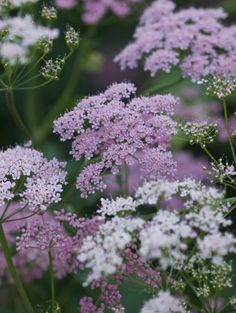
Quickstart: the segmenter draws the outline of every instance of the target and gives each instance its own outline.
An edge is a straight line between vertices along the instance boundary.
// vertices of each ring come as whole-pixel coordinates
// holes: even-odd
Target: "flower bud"
[[[73,27],[69,26],[67,26],[67,29],[65,33],[65,40],[68,47],[72,50],[76,49],[79,45],[80,39],[80,35],[79,31],[76,31]]]
[[[50,7],[45,5],[42,7],[41,16],[42,18],[48,21],[55,21],[57,18],[57,11],[55,7],[51,6]]]
[[[40,72],[43,77],[44,78],[48,80],[58,80],[61,72],[65,63],[65,59],[63,58],[58,58],[55,60],[50,59],[46,61],[44,67],[42,67]]]

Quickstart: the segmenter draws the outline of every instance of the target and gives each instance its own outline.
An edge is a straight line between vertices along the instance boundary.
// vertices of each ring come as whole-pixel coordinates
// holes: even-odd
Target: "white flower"
[[[229,220],[225,219],[223,214],[221,212],[217,212],[208,207],[204,207],[197,213],[193,212],[186,215],[186,220],[188,220],[190,226],[200,229],[200,230],[210,234],[215,233],[218,231],[221,226],[225,227],[232,224],[231,220]]]
[[[10,0],[10,3],[12,7],[17,7],[15,8],[22,6],[26,4],[35,3],[39,1],[37,0]]]
[[[187,257],[186,250],[188,246],[183,240],[189,238],[193,238],[197,235],[192,229],[185,221],[181,221],[180,217],[177,215],[178,213],[160,210],[154,218],[140,233],[140,252],[141,256],[145,259],[158,259],[160,266],[164,269],[170,266],[177,266],[182,263]]]
[[[198,256],[203,259],[212,259],[212,263],[217,264],[219,264],[223,262],[223,257],[230,253],[235,253],[236,251],[236,239],[232,234],[228,233],[223,234],[219,232],[204,237],[204,239],[200,240],[199,238],[198,242],[199,254]]]
[[[42,40],[52,40],[56,39],[59,35],[59,31],[56,29],[52,29],[39,25],[35,24],[30,14],[21,17],[21,16],[10,17],[1,21],[0,22],[0,29],[7,29],[7,33],[0,44],[0,56],[6,61],[13,65],[18,62],[22,63],[26,63],[28,61],[31,48],[36,45]],[[16,49],[16,52],[14,52],[14,45]],[[5,53],[9,50],[9,54]]]
[[[91,270],[88,276],[86,283],[87,284],[102,277],[103,274],[107,275],[114,274],[118,267],[122,266],[123,262],[123,259],[120,252],[125,249],[128,244],[132,242],[132,233],[137,230],[143,227],[144,221],[138,218],[130,219],[132,218],[124,218],[114,217],[113,219],[108,221],[100,226],[99,230],[96,236],[93,237],[91,236],[86,237],[81,248],[79,252],[78,258],[81,262],[85,264],[85,267]]]
[[[180,300],[171,295],[169,291],[160,291],[156,297],[146,302],[142,309],[140,313],[184,313],[186,312]]]
[[[11,65],[13,65],[16,63],[24,64],[26,62],[27,58],[27,49],[16,43],[6,42],[1,45],[0,46],[0,53],[1,57],[5,60],[8,60]]]
[[[145,204],[154,205],[163,198],[163,199],[167,200],[171,199],[172,196],[178,192],[178,182],[170,182],[166,180],[156,180],[158,181],[154,181],[146,182],[142,185],[144,186],[139,187],[135,195],[135,197],[137,200],[138,204]]]
[[[103,216],[116,216],[117,214],[118,213],[128,211],[128,212],[132,211],[136,211],[137,203],[138,202],[134,201],[132,197],[125,198],[119,197],[118,196],[115,200],[111,200],[102,198],[101,201],[101,207],[97,212],[97,213],[102,215]]]

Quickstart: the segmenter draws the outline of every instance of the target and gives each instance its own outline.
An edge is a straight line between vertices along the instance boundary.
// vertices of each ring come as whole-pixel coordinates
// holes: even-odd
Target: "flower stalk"
[[[24,305],[27,313],[34,313],[34,310],[25,290],[23,285],[14,265],[9,247],[5,236],[4,229],[2,223],[0,223],[0,241],[2,250],[8,267],[9,272],[10,272],[16,287]]]

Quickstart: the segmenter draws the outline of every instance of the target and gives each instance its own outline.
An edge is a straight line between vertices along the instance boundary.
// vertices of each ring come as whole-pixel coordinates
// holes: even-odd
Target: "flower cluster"
[[[111,11],[118,16],[122,17],[128,15],[130,12],[130,7],[131,5],[139,2],[143,0],[83,0],[83,11],[84,9],[83,17],[83,21],[88,24],[94,24],[100,21],[105,14],[109,11]],[[77,5],[77,0],[55,0],[56,5],[60,8],[63,9],[70,9]]]
[[[43,217],[35,217],[34,219],[27,222],[25,224],[21,230],[21,235],[17,238],[16,245],[18,253],[23,255],[28,252],[33,251],[37,251],[34,253],[44,255],[44,257],[47,261],[46,265],[48,268],[48,253],[51,253],[53,261],[53,267],[55,274],[57,278],[62,278],[68,274],[74,272],[78,268],[79,264],[76,255],[74,238],[67,235],[64,230],[61,224],[54,218],[44,213]]]
[[[75,108],[71,111],[66,113],[54,122],[54,132],[59,133],[63,141],[72,139],[73,143],[71,153],[77,161],[83,158],[88,160],[85,167],[81,172],[77,180],[77,187],[81,190],[82,196],[86,197],[89,193],[93,193],[97,190],[104,190],[106,186],[102,178],[102,174],[106,171],[110,171],[116,175],[125,164],[130,165],[135,163],[139,164],[142,176],[146,178],[156,178],[160,176],[167,176],[173,174],[175,163],[172,158],[172,154],[167,149],[169,141],[172,135],[176,133],[176,124],[172,119],[175,104],[179,101],[171,95],[159,95],[151,97],[146,97],[134,98],[136,90],[133,84],[127,83],[121,83],[119,84],[114,84],[103,93],[99,95],[89,97],[79,102]]]
[[[234,165],[229,165],[228,161],[224,163],[222,159],[219,159],[217,163],[211,163],[211,168],[208,170],[207,171],[208,174],[217,180],[221,183],[223,183],[225,179],[232,179],[231,176],[235,176],[236,174],[236,169]]]
[[[180,128],[185,134],[189,140],[190,144],[198,144],[205,148],[207,144],[209,144],[213,143],[216,136],[218,132],[217,125],[217,124],[205,122],[188,122],[184,124],[180,125]]]
[[[179,65],[182,71],[183,77],[190,76],[194,82],[209,74],[217,76],[235,76],[235,71],[236,63],[235,54],[236,48],[235,44],[236,30],[236,26],[225,27],[221,24],[221,20],[226,18],[226,13],[221,9],[198,9],[192,8],[175,11],[175,5],[173,1],[169,0],[156,0],[150,7],[146,9],[141,17],[139,25],[134,35],[134,42],[130,44],[116,57],[115,61],[120,63],[122,69],[137,67],[139,59],[145,58],[144,69],[149,71],[153,77],[159,69],[169,73],[173,66]]]
[[[215,96],[220,99],[225,98],[228,96],[232,95],[236,90],[236,80],[231,78],[223,77],[208,77],[210,78],[201,79],[203,80],[199,81],[199,84],[202,84],[206,86],[207,95]]]
[[[172,312],[173,313],[186,313],[186,310],[185,310],[183,305],[180,300],[171,295],[169,291],[160,291],[156,297],[146,302],[143,307],[140,313],[168,313]]]
[[[85,267],[91,270],[87,278],[86,285],[101,278],[103,274],[110,275],[115,274],[118,267],[122,267],[123,262],[123,258],[118,252],[125,249],[132,241],[132,234],[136,231],[141,229],[144,223],[142,219],[138,218],[123,218],[115,217],[110,221],[108,221],[100,226],[96,236],[89,236],[84,239],[83,244],[79,251],[78,257],[79,261],[85,265]]]
[[[91,271],[88,278],[88,283],[94,280],[100,279],[103,274],[107,275],[114,274],[123,264],[122,250],[133,242],[133,236],[139,239],[140,243],[139,254],[146,260],[158,259],[161,268],[166,269],[170,266],[178,268],[185,261],[188,256],[186,252],[189,247],[188,243],[196,242],[198,252],[195,255],[201,259],[211,259],[214,263],[230,252],[235,252],[235,239],[230,233],[220,234],[220,228],[228,226],[232,223],[225,219],[222,213],[216,210],[223,210],[223,203],[224,193],[211,187],[207,187],[188,178],[187,180],[180,182],[157,181],[147,182],[143,186],[139,188],[133,201],[131,197],[122,201],[120,197],[116,200],[108,201],[102,201],[102,208],[97,211],[103,215],[110,217],[105,223],[101,225],[95,237],[90,236],[85,239],[79,253],[78,259],[86,265]],[[164,200],[169,200],[177,196],[183,201],[181,210],[171,212],[165,209],[159,210],[150,221],[129,217],[118,217],[122,212],[127,215],[129,203],[131,213],[141,205],[156,205]],[[187,212],[183,216],[182,211]],[[213,244],[215,239],[217,244]],[[211,244],[207,245],[208,240]],[[191,211],[195,208],[195,212]],[[223,245],[226,249],[222,249]]]
[[[29,62],[31,57],[31,50],[43,41],[51,41],[55,39],[60,35],[58,29],[51,29],[41,25],[35,23],[31,15],[28,14],[24,16],[5,17],[7,18],[0,19],[0,32],[6,29],[5,35],[1,41],[0,46],[0,59],[5,63],[12,65],[16,65],[17,63],[24,64]]]
[[[3,208],[5,215],[10,202],[17,200],[22,211],[25,209],[34,212],[44,212],[52,203],[58,203],[61,199],[61,195],[66,178],[65,163],[59,161],[55,159],[48,161],[43,155],[43,154],[31,148],[18,146],[0,152],[0,204]]]

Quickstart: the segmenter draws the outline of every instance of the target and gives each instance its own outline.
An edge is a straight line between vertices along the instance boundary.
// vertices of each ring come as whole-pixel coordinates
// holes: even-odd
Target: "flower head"
[[[72,111],[66,113],[54,122],[54,131],[60,134],[62,141],[72,139],[73,141],[71,153],[76,160],[87,159],[87,163],[79,176],[77,180],[77,186],[81,191],[83,197],[98,190],[102,191],[107,187],[103,181],[102,176],[105,172],[118,173],[125,164],[131,165],[136,162],[140,167],[142,176],[146,178],[171,175],[174,171],[175,165],[171,154],[167,149],[168,144],[171,137],[176,131],[176,124],[172,119],[174,107],[178,100],[171,95],[135,98],[136,89],[134,85],[129,83],[112,84],[104,93],[81,100]]]
[[[55,159],[48,161],[43,155],[43,154],[29,147],[17,146],[0,152],[0,205],[7,209],[8,203],[17,200],[22,209],[24,208],[34,212],[44,212],[51,204],[59,202],[62,198],[60,197],[66,177],[65,167],[65,163],[59,161]]]
[[[183,77],[190,76],[193,81],[197,81],[202,77],[209,75],[235,77],[236,59],[235,55],[236,47],[235,43],[236,33],[236,26],[226,27],[222,25],[221,20],[226,18],[227,14],[221,8],[213,9],[190,8],[179,11],[175,11],[175,5],[173,0],[156,0],[144,11],[134,35],[134,41],[127,46],[114,60],[120,64],[122,69],[137,67],[140,60],[144,58],[144,69],[149,71],[153,77],[160,69],[168,73],[174,66],[178,65],[181,69]]]

